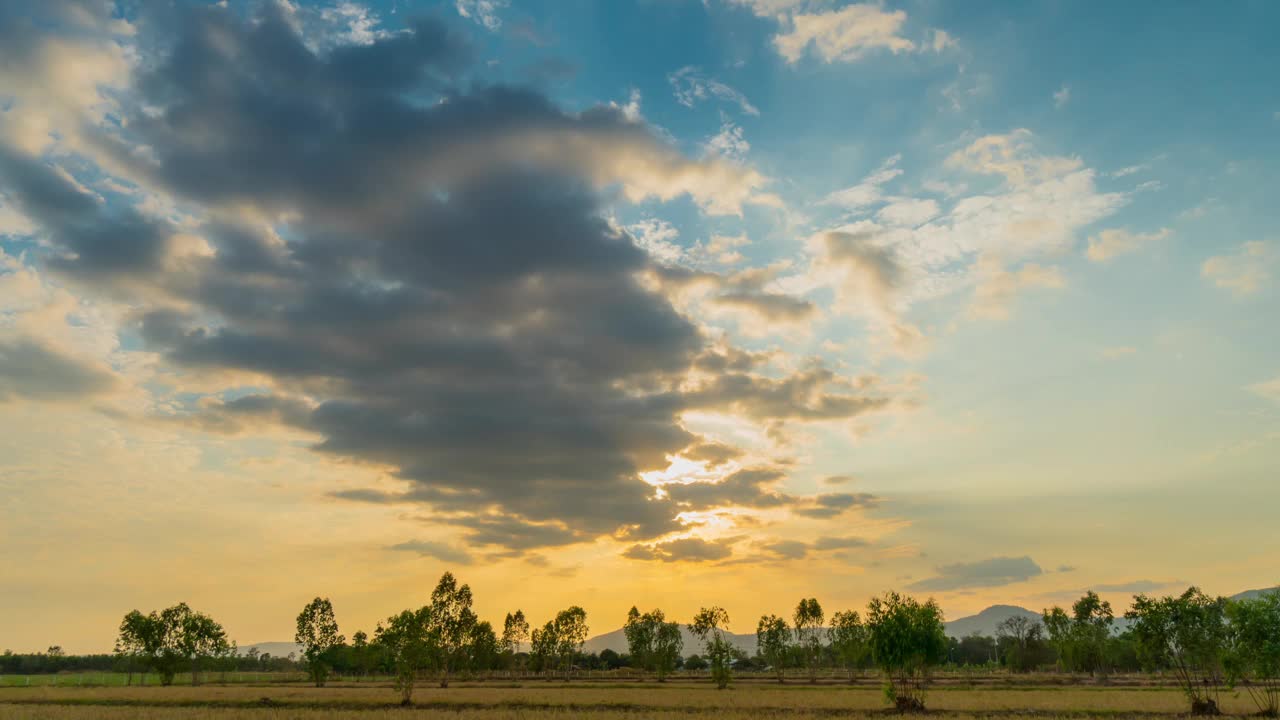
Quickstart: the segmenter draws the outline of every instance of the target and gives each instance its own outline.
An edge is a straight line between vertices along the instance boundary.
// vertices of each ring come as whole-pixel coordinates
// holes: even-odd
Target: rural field
[[[299,683],[208,685],[196,687],[11,687],[0,689],[0,718],[65,719],[112,718],[197,719],[242,718],[373,719],[387,717],[480,719],[499,718],[675,718],[686,717],[767,718],[852,717],[890,714],[880,689],[873,685],[739,683],[721,692],[709,683],[538,683],[456,684],[451,688],[422,687],[416,691],[413,708],[399,708],[396,694],[389,685],[332,684],[322,689]],[[953,717],[1087,717],[1176,716],[1186,713],[1186,698],[1180,691],[1168,687],[1037,685],[998,687],[939,686],[928,694],[929,714]],[[1241,716],[1256,712],[1249,700],[1226,692],[1222,699],[1223,714]]]

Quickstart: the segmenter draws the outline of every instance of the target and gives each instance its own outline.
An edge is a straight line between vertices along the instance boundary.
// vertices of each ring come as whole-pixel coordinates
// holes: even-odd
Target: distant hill
[[[1010,617],[1021,616],[1037,621],[1041,620],[1041,614],[1018,606],[1004,605],[993,605],[974,615],[957,619],[946,623],[946,632],[949,637],[961,638],[976,634],[987,636],[994,636],[998,625]]]
[[[1276,586],[1270,588],[1249,590],[1230,596],[1233,600],[1256,599],[1265,594],[1280,592],[1280,586]]]
[[[269,654],[273,657],[287,657],[290,653],[294,653],[296,658],[302,656],[302,646],[292,642],[265,642],[254,644],[242,644],[238,645],[241,655],[245,654],[250,648],[256,648],[260,654],[265,653]]]

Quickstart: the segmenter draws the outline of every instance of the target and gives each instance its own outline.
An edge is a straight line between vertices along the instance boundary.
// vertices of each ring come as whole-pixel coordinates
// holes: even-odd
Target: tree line
[[[840,669],[852,680],[872,667],[883,677],[886,700],[901,710],[923,710],[932,672],[944,665],[1000,665],[1015,673],[1050,668],[1104,678],[1111,672],[1141,670],[1169,673],[1186,693],[1193,714],[1217,714],[1219,694],[1229,687],[1243,688],[1263,713],[1275,716],[1280,707],[1280,592],[1238,601],[1207,596],[1194,586],[1176,597],[1135,596],[1125,631],[1118,631],[1112,606],[1090,591],[1069,608],[1046,608],[1040,618],[1011,617],[1000,624],[995,637],[948,638],[939,605],[893,592],[872,599],[863,614],[849,609],[827,616],[816,598],[801,599],[789,619],[767,613],[756,625],[756,654],[752,658],[728,641],[729,614],[718,605],[701,609],[687,626],[701,647],[685,658],[680,626],[657,608],[643,613],[632,606],[623,625],[627,654],[607,650],[590,656],[581,652],[589,631],[585,610],[575,605],[559,612],[540,627],[531,627],[520,609],[507,614],[500,633],[474,613],[471,589],[446,572],[423,607],[405,610],[378,624],[372,637],[360,630],[348,641],[340,633],[331,602],[318,596],[298,614],[295,640],[303,649],[299,662],[315,685],[322,687],[333,669],[352,674],[390,672],[403,704],[411,704],[415,687],[427,677],[447,689],[451,678],[498,669],[516,669],[569,680],[577,669],[633,667],[663,682],[674,669],[707,670],[718,688],[729,688],[735,671],[763,669],[785,682],[785,668],[802,668],[813,683],[822,669]],[[234,650],[218,623],[182,604],[147,616],[134,610],[122,621],[116,655],[158,673],[167,684],[180,669],[192,672]]]

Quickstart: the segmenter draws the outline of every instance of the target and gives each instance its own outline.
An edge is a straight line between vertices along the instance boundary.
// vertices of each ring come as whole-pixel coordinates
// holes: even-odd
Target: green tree
[[[886,697],[901,711],[922,711],[931,669],[945,661],[948,644],[941,610],[933,600],[921,603],[910,597],[890,591],[881,598],[873,598],[868,606],[867,625],[873,658],[886,677]]]
[[[157,661],[164,639],[164,631],[156,612],[146,616],[136,609],[125,615],[119,628],[119,634],[114,649],[116,654],[125,660],[128,674],[126,684],[131,685],[136,664],[140,664],[144,672]]]
[[[837,612],[832,616],[832,623],[828,631],[828,639],[835,658],[848,671],[850,684],[854,681],[856,671],[861,668],[869,652],[868,631],[856,610],[855,611]]]
[[[549,681],[554,671],[559,643],[557,632],[554,620],[550,620],[540,629],[533,630],[531,637],[531,658],[534,663],[534,669],[545,673]]]
[[[683,649],[683,640],[680,630],[680,625],[676,622],[666,622],[660,611],[654,610],[657,616],[656,629],[652,649],[653,667],[659,682],[665,682],[667,675],[676,667]]]
[[[773,669],[779,683],[785,682],[784,668],[787,662],[789,651],[790,629],[784,619],[776,615],[769,614],[761,616],[757,626],[756,636],[757,640],[757,652]]]
[[[479,621],[471,627],[466,645],[467,661],[467,669],[473,672],[479,672],[491,669],[495,666],[502,651],[502,647],[492,626],[488,621]]]
[[[370,674],[375,664],[375,655],[367,634],[362,630],[358,630],[352,637],[351,651],[352,655],[352,661],[360,677],[364,677]]]
[[[435,668],[439,674],[440,687],[447,688],[449,684],[450,674],[466,662],[468,654],[467,644],[478,618],[472,610],[473,598],[468,584],[459,585],[451,572],[445,572],[431,594],[429,635],[431,639]]]
[[[1241,600],[1229,603],[1226,610],[1230,628],[1230,642],[1226,660],[1229,679],[1244,688],[1263,715],[1274,717],[1280,714],[1280,592],[1270,592],[1258,598]]]
[[[996,628],[996,636],[997,648],[1006,666],[1013,672],[1024,673],[1034,669],[1042,656],[1043,634],[1043,626],[1030,617],[1015,615],[1004,619]]]
[[[376,642],[386,650],[395,676],[394,688],[401,694],[401,704],[406,706],[412,704],[412,697],[418,673],[432,664],[436,651],[431,634],[432,622],[430,606],[425,606],[416,611],[406,610],[389,618],[386,625],[379,624],[375,632]]]
[[[295,642],[303,646],[303,656],[311,679],[317,687],[323,687],[331,668],[331,653],[344,643],[345,639],[339,632],[332,605],[329,599],[317,597],[306,605],[296,618]]]
[[[1140,656],[1149,667],[1170,668],[1190,701],[1192,714],[1219,715],[1219,693],[1225,679],[1224,666],[1228,642],[1227,599],[1208,597],[1195,587],[1191,587],[1180,596],[1155,599],[1142,595],[1135,596],[1132,608],[1125,616],[1133,621],[1131,631],[1137,643]]]
[[[628,652],[634,665],[642,670],[653,671],[659,682],[664,682],[667,675],[675,666],[683,646],[678,623],[667,622],[664,613],[658,608],[642,615],[634,605],[629,611],[623,630],[628,643]]]
[[[185,602],[156,613],[152,613],[151,622],[155,623],[160,640],[152,664],[161,676],[162,684],[169,685],[182,667],[187,667],[192,675],[192,685],[199,684],[199,668],[207,659],[221,655],[228,646],[225,632],[219,624],[206,614],[192,610]]]
[[[816,598],[801,599],[793,615],[794,627],[797,643],[802,652],[811,683],[817,683],[817,675],[822,656],[822,631],[825,618],[824,612]]]
[[[1062,668],[1069,672],[1087,672],[1093,675],[1105,676],[1108,670],[1107,649],[1114,620],[1113,612],[1109,602],[1101,600],[1095,592],[1089,591],[1073,604],[1071,614],[1056,606],[1045,610],[1042,617],[1050,642],[1057,651]]]
[[[636,606],[632,606],[628,612],[627,618],[623,628],[624,636],[628,644],[628,653],[631,657],[633,664],[642,671],[650,670],[654,637],[656,629],[648,614],[642,615]]]
[[[553,622],[556,654],[559,658],[560,665],[564,672],[566,682],[571,678],[574,657],[579,653],[588,636],[589,630],[586,620],[586,613],[584,609],[578,606],[573,606],[558,613]]]
[[[530,627],[522,610],[517,609],[514,613],[508,613],[504,621],[502,640],[503,646],[511,651],[513,655],[518,655],[521,651],[521,645],[529,640]]]
[[[733,648],[725,636],[729,619],[727,612],[722,607],[714,606],[701,609],[695,616],[693,621],[689,626],[690,631],[702,640],[713,679],[719,689],[726,688],[731,678],[731,664],[733,657]]]

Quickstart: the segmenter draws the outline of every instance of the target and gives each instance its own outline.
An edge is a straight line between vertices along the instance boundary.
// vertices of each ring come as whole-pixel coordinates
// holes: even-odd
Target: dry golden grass
[[[458,720],[517,718],[528,720],[586,716],[602,720],[701,716],[761,720],[777,717],[807,718],[883,715],[886,706],[879,689],[864,687],[749,684],[719,692],[709,684],[633,684],[621,685],[532,683],[521,686],[465,685],[448,688],[420,687],[414,694],[415,709],[396,708],[398,696],[389,686],[343,686],[320,688],[292,685],[117,688],[36,687],[0,689],[0,720],[11,718],[146,718],[184,720],[227,718],[306,718],[312,720],[449,717]],[[926,699],[930,710],[952,716],[982,715],[1051,717],[1092,715],[1125,716],[1186,713],[1187,703],[1180,691],[1160,688],[1071,687],[968,688],[936,688]],[[1247,698],[1224,694],[1223,711],[1243,715],[1255,710]]]

